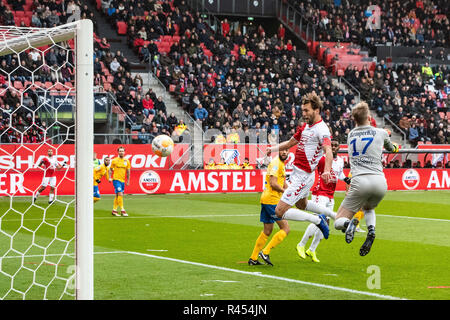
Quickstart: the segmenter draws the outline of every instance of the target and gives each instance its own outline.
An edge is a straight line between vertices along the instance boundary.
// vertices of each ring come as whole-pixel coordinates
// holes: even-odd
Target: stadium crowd
[[[295,0],[287,0],[311,22],[317,26],[317,41],[339,41],[352,42],[368,49],[372,56],[376,53],[376,45],[390,43],[394,45],[437,47],[449,47],[450,27],[448,11],[448,4],[446,0],[410,0],[400,1],[396,0],[378,1],[361,1],[339,0],[330,1],[320,0],[303,1]],[[374,5],[378,5],[381,13],[381,24],[379,29],[374,28],[369,17],[378,12],[372,11]]]
[[[44,56],[37,50],[33,50],[28,53],[22,52],[20,58],[14,53],[3,57],[0,61],[0,86],[7,87],[8,76],[17,90],[5,90],[0,95],[0,133],[2,142],[42,142],[45,128],[41,127],[33,131],[32,120],[29,124],[31,112],[35,110],[38,103],[38,97],[35,91],[36,87],[28,90],[33,79],[35,83],[42,83],[45,88],[53,87],[57,82],[70,86],[74,82],[73,57],[71,52],[63,48],[70,48],[70,43],[62,43],[60,47],[44,51]],[[94,33],[94,87],[97,92],[107,91],[112,94],[125,113],[125,120],[128,133],[138,126],[139,136],[133,141],[141,143],[151,142],[154,136],[161,133],[171,134],[174,130],[181,134],[186,128],[185,124],[177,120],[173,114],[168,115],[162,98],[155,95],[151,89],[147,92],[142,92],[143,79],[138,75],[132,76],[128,60],[120,51],[112,52],[111,47],[106,38],[98,38]],[[90,18],[94,24],[94,31],[97,32],[97,22],[87,4],[79,0],[73,0],[65,2],[39,0],[31,1],[19,0],[0,3],[0,22],[5,25],[44,27],[55,27],[69,22],[76,18]],[[21,128],[22,123],[26,131],[22,139],[19,132],[12,128]],[[21,102],[18,92],[27,91]],[[65,61],[69,61],[62,68],[58,69]],[[17,68],[20,60],[23,68]],[[14,119],[8,120],[12,113]],[[26,20],[30,15],[30,21]],[[66,59],[67,54],[71,55]]]
[[[359,90],[362,98],[370,102],[372,108],[379,116],[389,119],[397,126],[394,130],[404,132],[413,146],[421,142],[430,142],[436,144],[450,144],[450,131],[448,97],[450,90],[449,82],[450,78],[450,70],[446,65],[432,67],[427,64],[409,63],[388,67],[382,59],[377,65],[372,77],[367,69],[359,70],[350,66],[346,69],[344,77],[355,87]]]
[[[300,99],[303,94],[312,90],[318,91],[324,101],[325,109],[324,117],[338,140],[344,143],[352,125],[348,114],[354,102],[354,94],[350,90],[347,94],[333,87],[327,70],[308,59],[303,59],[296,54],[296,47],[285,36],[281,26],[279,32],[271,36],[266,35],[261,25],[253,33],[230,32],[229,25],[225,19],[222,24],[221,32],[213,33],[197,13],[182,12],[177,6],[163,12],[156,9],[158,13],[136,28],[129,29],[130,45],[136,46],[143,59],[152,59],[159,78],[176,96],[185,109],[201,122],[205,130],[213,128],[224,132],[218,141],[239,142],[235,131],[252,129],[263,130],[280,134],[281,139],[289,139],[298,123]],[[347,69],[346,77],[375,108],[379,116],[388,116],[398,125],[404,114],[394,107],[401,104],[400,99],[417,102],[431,91],[427,86],[432,85],[441,92],[441,96],[429,98],[426,104],[434,114],[437,127],[441,127],[443,135],[422,135],[419,140],[445,144],[450,138],[446,117],[436,112],[446,112],[444,83],[448,83],[448,69],[444,67],[431,68],[427,65],[401,66],[392,71],[381,61],[373,77],[368,70]],[[153,27],[162,24],[173,21],[180,36],[179,40],[172,44],[169,51],[160,51],[157,45],[161,37],[174,34],[172,29]],[[421,111],[414,108],[404,107],[405,116],[412,121],[413,115]],[[137,37],[143,36],[143,42],[137,42],[132,30],[141,30]],[[150,32],[153,36],[145,38]]]
[[[129,45],[135,49],[143,61],[150,61],[161,82],[174,94],[184,109],[200,122],[205,130],[214,128],[223,132],[218,141],[240,142],[234,131],[241,129],[245,131],[250,129],[265,130],[274,135],[280,134],[282,140],[291,137],[299,123],[301,96],[312,90],[317,90],[325,102],[325,116],[337,138],[344,142],[352,125],[349,112],[354,100],[354,94],[350,92],[346,94],[332,86],[331,79],[325,68],[316,64],[310,59],[298,56],[296,47],[291,40],[277,34],[267,35],[261,25],[252,34],[239,31],[230,31],[226,21],[222,24],[222,32],[214,33],[198,14],[189,12],[185,2],[182,0],[171,3],[164,1],[158,6],[141,8],[138,2],[135,7],[132,1],[120,2],[126,9],[120,9],[111,2],[108,7],[104,6],[112,24],[122,21],[127,23],[127,36]],[[159,43],[164,36],[178,36],[178,40],[171,43],[169,50],[160,50]],[[142,19],[141,15],[143,10],[150,10],[149,18]]]

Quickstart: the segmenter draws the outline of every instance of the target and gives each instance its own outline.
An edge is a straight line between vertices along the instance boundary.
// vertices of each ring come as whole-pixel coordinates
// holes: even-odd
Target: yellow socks
[[[124,209],[123,200],[123,196],[117,196],[117,201],[118,207],[122,208],[122,210],[126,210]]]
[[[113,209],[115,211],[117,211],[118,203],[118,196],[115,196],[114,200]]]
[[[364,216],[364,212],[361,210],[357,212],[354,217],[357,218],[360,222],[361,220]]]
[[[263,233],[265,232],[261,232],[259,236],[256,241],[251,257],[252,260],[256,260],[258,259],[258,255],[261,250],[264,246],[268,238],[268,236]]]
[[[286,237],[287,235],[285,231],[283,230],[279,230],[272,238],[271,240],[263,250],[263,252],[266,256],[267,255],[270,253],[271,249],[275,247],[281,243]]]
[[[100,200],[100,198],[94,197],[93,200],[94,198],[94,203],[95,203]]]

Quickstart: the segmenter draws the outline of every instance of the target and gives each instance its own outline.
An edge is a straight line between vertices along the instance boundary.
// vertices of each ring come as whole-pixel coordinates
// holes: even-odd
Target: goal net
[[[93,197],[92,193],[93,173],[92,167],[93,151],[93,29],[91,20],[81,20],[76,22],[49,29],[0,26],[0,299],[93,299]]]

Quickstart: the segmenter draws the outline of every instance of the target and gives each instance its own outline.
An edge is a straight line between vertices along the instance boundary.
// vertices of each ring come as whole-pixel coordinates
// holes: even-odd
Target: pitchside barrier
[[[268,145],[204,145],[204,159],[217,159],[235,164],[242,164],[245,158],[249,158],[252,169],[240,170],[169,170],[173,163],[184,157],[188,159],[189,144],[177,144],[171,157],[161,158],[153,154],[149,145],[125,145],[126,153],[125,157],[130,159],[131,167],[130,185],[126,187],[125,192],[129,194],[201,193],[240,192],[259,192],[263,191],[266,170],[257,168],[257,159],[261,159]],[[37,189],[42,180],[44,170],[34,167],[46,153],[46,149],[39,145],[29,145],[25,148],[21,145],[9,144],[2,147],[6,152],[0,155],[0,195],[31,196],[33,191]],[[403,168],[401,169],[385,169],[389,190],[437,190],[450,189],[450,169],[431,169]],[[61,145],[58,150],[57,159],[61,162],[66,161],[69,166],[68,170],[57,171],[57,195],[74,195],[74,150],[73,145]],[[422,160],[422,164],[429,160],[435,163],[440,161],[445,163],[447,152],[450,153],[450,148],[443,146],[439,149],[436,145],[433,150],[428,146],[423,146],[424,150],[420,149],[413,149],[401,150],[398,154],[385,153],[384,157],[387,162],[398,159],[402,162],[409,157]],[[116,156],[117,145],[93,145],[99,159]],[[101,195],[114,194],[114,188],[105,178],[99,185]],[[288,175],[292,167],[295,148],[290,152],[286,165]],[[346,146],[342,146],[339,157],[347,158]],[[345,184],[339,180],[336,190],[345,191]],[[344,173],[348,175],[349,169],[345,169]]]

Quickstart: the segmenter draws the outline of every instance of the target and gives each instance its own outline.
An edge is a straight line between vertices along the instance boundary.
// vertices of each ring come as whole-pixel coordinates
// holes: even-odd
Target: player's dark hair
[[[322,102],[315,92],[313,91],[303,96],[302,100],[302,104],[304,105],[309,103],[310,104],[311,104],[312,109],[315,110],[319,109],[319,111],[321,111],[323,106]]]

